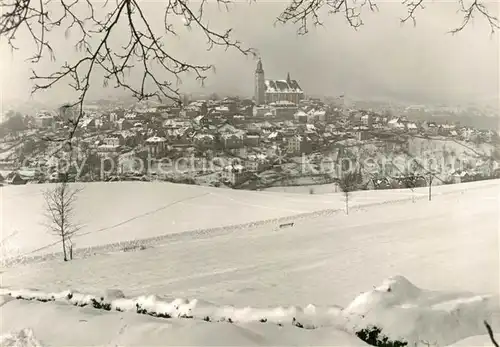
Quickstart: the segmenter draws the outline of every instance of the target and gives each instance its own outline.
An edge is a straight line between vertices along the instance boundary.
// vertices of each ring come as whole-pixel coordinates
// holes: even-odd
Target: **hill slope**
[[[103,183],[77,184],[84,189],[77,202],[75,220],[83,225],[82,235],[75,238],[76,248],[93,247],[124,241],[149,238],[201,229],[207,229],[265,220],[279,222],[274,219],[328,210],[332,211],[344,209],[345,205],[342,194],[303,195],[269,192],[242,191],[166,183],[143,183],[120,182],[116,183]],[[2,234],[0,258],[47,253],[59,251],[58,239],[46,233],[45,226],[43,191],[53,186],[43,185],[7,186],[2,188],[1,223]],[[418,188],[414,194],[408,190],[369,191],[354,192],[350,200],[350,206],[364,206],[386,202],[411,199],[412,194],[425,199],[427,188]],[[459,185],[442,186],[433,188],[434,195],[493,185],[496,180]]]
[[[483,317],[493,317],[492,327],[499,325],[500,311],[493,315],[485,311],[485,303],[496,303],[478,294],[498,294],[500,274],[498,244],[499,180],[436,188],[433,200],[427,201],[424,188],[416,193],[423,198],[412,203],[407,192],[358,192],[352,199],[359,206],[350,213],[319,214],[296,220],[294,227],[279,229],[275,223],[258,225],[244,229],[194,235],[184,232],[188,237],[165,240],[140,251],[101,254],[65,263],[59,259],[8,268],[2,274],[2,287],[35,288],[49,292],[76,288],[83,293],[102,293],[106,289],[123,289],[128,297],[155,294],[161,300],[180,298],[198,299],[200,305],[221,308],[232,305],[243,310],[231,311],[235,320],[253,316],[251,312],[270,312],[268,308],[316,306],[317,310],[338,305],[345,307],[341,316],[351,315],[348,322],[358,325],[348,335],[329,326],[314,331],[288,326],[247,322],[231,325],[227,323],[206,323],[198,320],[157,322],[159,318],[137,317],[135,313],[99,313],[94,309],[18,300],[6,303],[1,310],[11,317],[2,327],[2,334],[31,326],[36,336],[50,345],[102,345],[112,341],[121,345],[165,344],[204,345],[362,345],[351,333],[369,322],[379,324],[393,336],[402,336],[414,341],[428,336],[444,345],[484,332],[481,325]],[[204,196],[197,187],[160,185],[130,185],[126,190],[122,184],[102,186],[88,185],[80,202],[92,210],[90,215],[96,226],[116,223],[119,215],[113,207],[94,198],[99,195],[121,207],[136,206],[142,214],[130,222],[102,232],[103,239],[88,233],[87,242],[97,245],[103,240],[159,234],[157,227],[170,218],[183,218],[184,226],[235,223],[265,216],[271,218],[323,209],[325,204],[340,208],[344,205],[340,195],[304,196],[270,193],[229,191],[207,189]],[[13,188],[10,192],[9,208],[42,200],[26,186],[26,190]],[[178,188],[177,195],[171,193],[167,201],[195,197],[204,203],[187,205],[172,211],[160,208],[164,202],[163,193]],[[38,229],[14,235],[20,244],[43,230]],[[415,286],[399,276],[362,295],[356,296],[387,278],[398,274],[406,276]],[[21,215],[9,215],[10,226],[26,223]],[[44,322],[60,322],[65,331],[49,328]],[[152,196],[144,204],[137,197]],[[162,212],[147,214],[153,207]],[[384,203],[405,198],[406,202]]]

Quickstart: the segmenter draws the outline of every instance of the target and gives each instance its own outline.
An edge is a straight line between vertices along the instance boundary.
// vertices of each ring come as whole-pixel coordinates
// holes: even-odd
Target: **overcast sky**
[[[274,20],[285,7],[286,0],[272,2],[266,1],[249,4],[245,2],[233,5],[230,12],[220,11],[212,4],[206,14],[214,30],[234,27],[234,37],[259,51],[267,78],[284,79],[289,71],[292,78],[297,79],[307,94],[338,95],[344,93],[348,96],[361,98],[384,97],[415,102],[461,102],[495,98],[499,92],[499,44],[498,35],[492,37],[487,23],[479,17],[458,35],[449,35],[448,31],[460,25],[461,19],[456,1],[432,3],[418,13],[416,28],[410,22],[401,27],[399,19],[405,12],[404,6],[397,3],[383,2],[378,13],[365,12],[363,19],[366,24],[357,31],[351,29],[340,15],[324,17],[325,26],[298,38],[294,24],[273,26]],[[208,53],[202,33],[181,27],[177,38],[166,36],[166,45],[171,52],[194,63],[214,63],[217,69],[215,73],[210,73],[204,89],[190,76],[183,78],[182,90],[186,92],[228,92],[252,96],[256,60],[234,51],[214,50]],[[33,49],[25,32],[18,35],[16,45],[21,49],[12,54],[4,41],[0,42],[0,70],[3,98],[8,99],[27,99],[31,86],[29,79],[31,67],[39,73],[51,73],[56,66],[45,60],[37,67],[24,62]],[[76,59],[80,56],[74,49],[74,36],[65,39],[63,31],[51,33],[58,60],[57,64]],[[51,91],[38,94],[38,100],[62,103],[72,96],[69,87],[61,85]],[[160,30],[163,18],[161,1],[141,2],[147,16]],[[98,78],[89,94],[93,98],[117,94],[116,89],[103,87]],[[131,74],[131,81],[137,83],[140,77]]]

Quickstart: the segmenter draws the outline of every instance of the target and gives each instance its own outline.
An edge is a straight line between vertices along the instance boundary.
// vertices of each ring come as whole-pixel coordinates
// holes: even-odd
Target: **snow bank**
[[[154,295],[141,296],[134,298],[126,298],[121,290],[108,290],[102,295],[97,295],[68,290],[57,293],[46,293],[41,291],[28,289],[12,290],[5,288],[0,288],[0,295],[20,300],[44,302],[56,301],[80,307],[88,306],[106,311],[133,312],[163,318],[195,319],[210,322],[250,323],[254,322],[267,323],[273,323],[277,325],[292,325],[300,328],[313,329],[323,326],[332,326],[338,323],[341,311],[340,307],[317,307],[310,305],[304,308],[298,307],[278,307],[266,309],[252,308],[253,307],[238,308],[231,306],[219,306],[194,299],[177,298],[173,300],[164,300]]]
[[[380,286],[358,296],[343,311],[347,326],[353,331],[358,332],[364,329],[380,328],[383,334],[393,340],[406,341],[410,346],[429,345],[445,346],[471,336],[484,334],[486,330],[484,323],[486,320],[493,327],[500,327],[500,308],[497,298],[485,295],[476,295],[469,293],[454,293],[436,292],[420,289],[402,276],[398,276],[387,279]]]
[[[336,331],[348,332],[351,337],[357,336],[368,342],[368,333],[376,334],[375,340],[388,340],[410,346],[446,346],[476,335],[486,334],[485,320],[494,328],[500,327],[500,306],[496,297],[466,293],[435,292],[419,288],[402,276],[396,276],[386,280],[379,286],[358,296],[344,309],[337,306],[321,307],[310,305],[303,307],[284,307],[264,308],[221,306],[195,299],[178,298],[171,300],[152,295],[128,298],[119,290],[109,290],[100,295],[81,293],[70,289],[59,293],[46,293],[34,290],[12,290],[4,288],[0,289],[3,307],[10,307],[17,302],[29,302],[39,305],[55,306],[45,302],[56,301],[67,305],[54,305],[69,308],[76,306],[83,308],[95,308],[94,312],[108,311],[118,314],[162,318],[169,324],[180,324],[175,322],[185,321],[198,322],[188,324],[215,323],[223,324],[228,323],[248,326],[261,325],[302,330],[317,330],[332,329]]]
[[[283,346],[287,345],[304,346],[367,346],[364,342],[349,333],[330,328],[311,330],[302,329],[289,325],[281,327],[275,324],[249,323],[231,323],[227,322],[213,323],[195,319],[161,319],[145,315],[112,311],[96,310],[91,308],[23,300],[13,300],[2,307],[2,314],[9,317],[0,328],[7,331],[17,330],[27,326],[31,327],[42,343],[53,346],[180,346]]]

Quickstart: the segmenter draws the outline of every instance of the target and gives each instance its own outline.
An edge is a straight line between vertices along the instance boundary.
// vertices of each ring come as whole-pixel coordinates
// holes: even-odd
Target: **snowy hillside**
[[[143,250],[124,252],[117,249],[64,263],[59,258],[3,269],[1,280],[3,296],[2,314],[10,319],[2,321],[1,331],[6,341],[27,340],[31,345],[76,346],[103,345],[227,345],[323,345],[366,346],[355,334],[376,325],[390,340],[407,341],[409,345],[465,346],[468,339],[480,345],[488,341],[483,320],[488,321],[497,334],[500,330],[498,294],[500,276],[498,245],[499,180],[466,184],[435,187],[432,201],[427,201],[425,188],[415,193],[420,197],[414,204],[408,191],[368,191],[355,193],[351,202],[359,207],[346,214],[335,210],[343,208],[344,202],[340,194],[306,195],[220,190],[202,187],[146,184],[88,184],[80,201],[81,218],[87,218],[89,230],[105,229],[85,236],[75,242],[92,246],[134,238],[151,237],[174,231],[177,236],[146,245]],[[28,250],[49,243],[34,214],[29,216],[16,212],[16,206],[30,206],[37,212],[42,202],[38,186],[3,187],[3,228],[11,231],[20,230],[9,239]],[[190,230],[242,223],[264,219],[272,221],[248,226],[192,232]],[[286,217],[295,222],[292,227],[279,229],[275,218]],[[111,312],[91,307],[102,296]],[[107,289],[121,289],[127,297],[102,295]],[[52,294],[69,290],[74,294],[70,297]],[[157,313],[169,313],[170,318],[161,318]],[[177,316],[179,308],[190,314]],[[21,289],[37,288],[41,293]],[[308,213],[300,219],[296,213]]]
[[[345,208],[344,197],[339,193],[316,195],[300,195],[289,193],[243,191],[166,183],[147,183],[120,182],[116,183],[102,183],[76,184],[84,189],[77,202],[75,220],[82,225],[81,235],[74,239],[76,248],[93,247],[125,241],[151,238],[193,231],[224,227],[259,221],[278,222],[277,218],[295,219],[298,214],[317,215],[319,211],[331,213]],[[45,224],[43,191],[49,189],[52,185],[7,186],[2,188],[1,223],[2,231],[0,259],[23,255],[29,256],[59,251],[58,239],[46,233]],[[408,200],[415,195],[425,200],[428,188],[418,188],[414,194],[408,190],[366,191],[355,192],[350,199],[350,206],[365,206],[393,201]],[[478,187],[495,185],[496,180],[459,185],[441,186],[433,188],[434,195]]]

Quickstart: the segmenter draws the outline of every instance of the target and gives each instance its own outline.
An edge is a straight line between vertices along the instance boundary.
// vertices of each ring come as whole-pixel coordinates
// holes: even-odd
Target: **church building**
[[[255,73],[255,101],[257,105],[269,104],[269,103],[281,101],[289,101],[298,104],[304,97],[304,93],[296,80],[291,80],[289,72],[286,80],[266,80],[261,60],[259,59]]]

